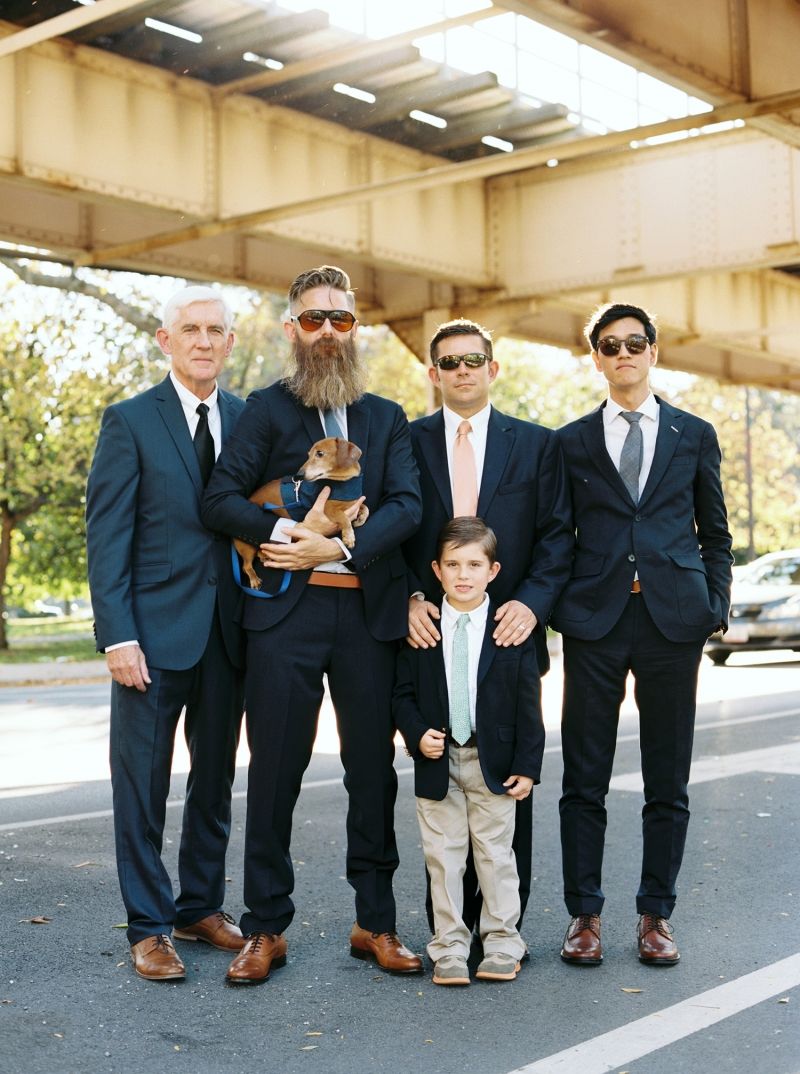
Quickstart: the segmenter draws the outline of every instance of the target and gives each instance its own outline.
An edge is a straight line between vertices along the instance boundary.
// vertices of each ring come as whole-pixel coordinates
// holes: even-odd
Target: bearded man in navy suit
[[[242,621],[247,637],[247,733],[251,752],[245,847],[245,914],[240,922],[248,943],[227,971],[233,985],[259,984],[287,960],[285,932],[294,915],[290,844],[293,811],[311,755],[326,674],[337,719],[349,804],[347,819],[347,879],[355,890],[356,922],[350,934],[350,953],[395,974],[422,972],[421,959],[403,946],[397,935],[392,879],[399,862],[392,818],[396,792],[391,702],[397,641],[406,631],[405,572],[400,545],[420,524],[420,497],[407,420],[397,403],[366,393],[366,366],[356,347],[355,299],[347,274],[335,266],[322,266],[299,275],[291,286],[284,330],[293,347],[291,375],[250,395],[236,433],[224,450],[204,498],[206,524],[261,548],[264,567],[263,597],[245,594]],[[330,522],[325,533],[273,516],[247,499],[266,480],[296,472],[312,445],[325,434],[342,436],[358,445],[369,519],[356,530],[355,547],[347,549]],[[312,510],[327,524],[320,503],[328,495],[324,489]]]
[[[594,363],[608,383],[609,397],[599,408],[558,431],[569,476],[576,530],[576,545],[571,577],[553,613],[551,624],[563,634],[565,683],[562,718],[563,790],[560,806],[564,895],[571,919],[561,951],[563,961],[596,967],[602,960],[600,917],[604,902],[601,875],[606,819],[605,801],[612,769],[620,708],[629,671],[634,675],[644,787],[642,869],[637,897],[639,959],[649,966],[675,966],[680,956],[669,919],[676,901],[676,881],[682,860],[689,818],[688,789],[699,663],[707,636],[727,627],[731,579],[731,543],[720,476],[721,456],[716,434],[710,423],[673,407],[650,391],[649,374],[657,359],[656,329],[651,317],[640,307],[615,303],[598,309],[585,328]]]
[[[422,524],[403,549],[409,573],[408,640],[414,648],[438,646],[441,588],[433,570],[439,532],[455,514],[472,514],[482,518],[497,536],[497,557],[503,568],[487,588],[496,610],[491,635],[496,646],[518,646],[532,638],[540,675],[549,669],[545,624],[568,576],[573,544],[573,534],[563,461],[555,432],[534,423],[510,417],[489,405],[490,388],[498,373],[489,331],[475,322],[459,319],[441,325],[431,340],[429,379],[440,390],[444,406],[434,414],[411,422],[412,445],[419,468],[423,507]],[[518,804],[513,846],[520,880],[521,909],[523,914],[530,891],[532,847],[532,795]],[[465,508],[456,496],[454,458],[460,428],[465,427],[475,466],[475,500]],[[465,878],[463,913],[465,923],[471,930],[479,921],[481,902],[475,871],[470,860]]]
[[[128,918],[128,937],[137,974],[149,980],[180,980],[186,973],[173,945],[171,935],[233,951],[243,945],[241,933],[222,909],[225,887],[225,856],[231,824],[231,791],[242,710],[243,686],[241,633],[234,620],[238,594],[232,581],[227,543],[219,540],[200,522],[200,499],[214,460],[245,404],[217,386],[217,379],[234,344],[231,311],[218,290],[203,286],[182,289],[168,300],[155,338],[172,365],[169,375],[158,386],[105,410],[87,487],[87,544],[89,577],[98,651],[105,652],[112,679],[110,753],[118,875]],[[180,893],[177,902],[160,856],[176,725],[185,706],[185,733],[191,759],[179,856]]]

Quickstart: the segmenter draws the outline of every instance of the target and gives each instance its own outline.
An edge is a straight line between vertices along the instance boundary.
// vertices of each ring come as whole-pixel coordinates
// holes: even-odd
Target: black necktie
[[[209,407],[204,403],[200,403],[196,409],[199,416],[193,439],[194,446],[198,459],[203,485],[207,484],[209,478],[215,462],[215,448],[213,438],[209,428],[208,419]]]

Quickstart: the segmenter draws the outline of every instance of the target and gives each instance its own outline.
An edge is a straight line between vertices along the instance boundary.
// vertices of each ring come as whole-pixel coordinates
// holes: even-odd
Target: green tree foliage
[[[91,344],[83,339],[81,307],[86,300],[69,295],[57,317],[31,303],[35,316],[27,321],[10,317],[0,324],[0,562],[0,649],[7,647],[4,613],[7,598],[20,598],[24,587],[27,599],[42,592],[66,596],[83,591],[85,577],[83,508],[85,484],[102,411],[109,403],[137,391],[148,375],[151,353],[131,327],[93,317]]]

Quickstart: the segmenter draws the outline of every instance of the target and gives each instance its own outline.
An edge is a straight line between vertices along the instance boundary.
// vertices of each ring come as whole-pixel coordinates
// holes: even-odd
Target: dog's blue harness
[[[261,508],[266,511],[278,508],[285,509],[292,520],[301,522],[326,484],[332,489],[330,500],[356,500],[363,494],[363,474],[359,474],[345,481],[330,482],[323,479],[308,481],[295,477],[282,479],[280,483],[280,497],[282,502],[278,504],[264,503]],[[272,599],[283,594],[288,588],[293,572],[285,570],[279,589],[273,594],[254,589],[242,582],[239,561],[233,542],[231,542],[231,555],[234,580],[241,590],[250,596],[265,599]]]

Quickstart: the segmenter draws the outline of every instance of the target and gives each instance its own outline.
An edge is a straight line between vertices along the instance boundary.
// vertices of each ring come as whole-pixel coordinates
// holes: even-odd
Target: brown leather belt
[[[640,581],[641,580],[637,579],[632,582],[631,589],[631,593],[637,593],[637,594],[641,592],[641,586]]]
[[[308,584],[320,586],[348,589],[359,589],[362,587],[360,578],[356,574],[350,573],[346,574],[337,572],[312,571],[308,579]]]

